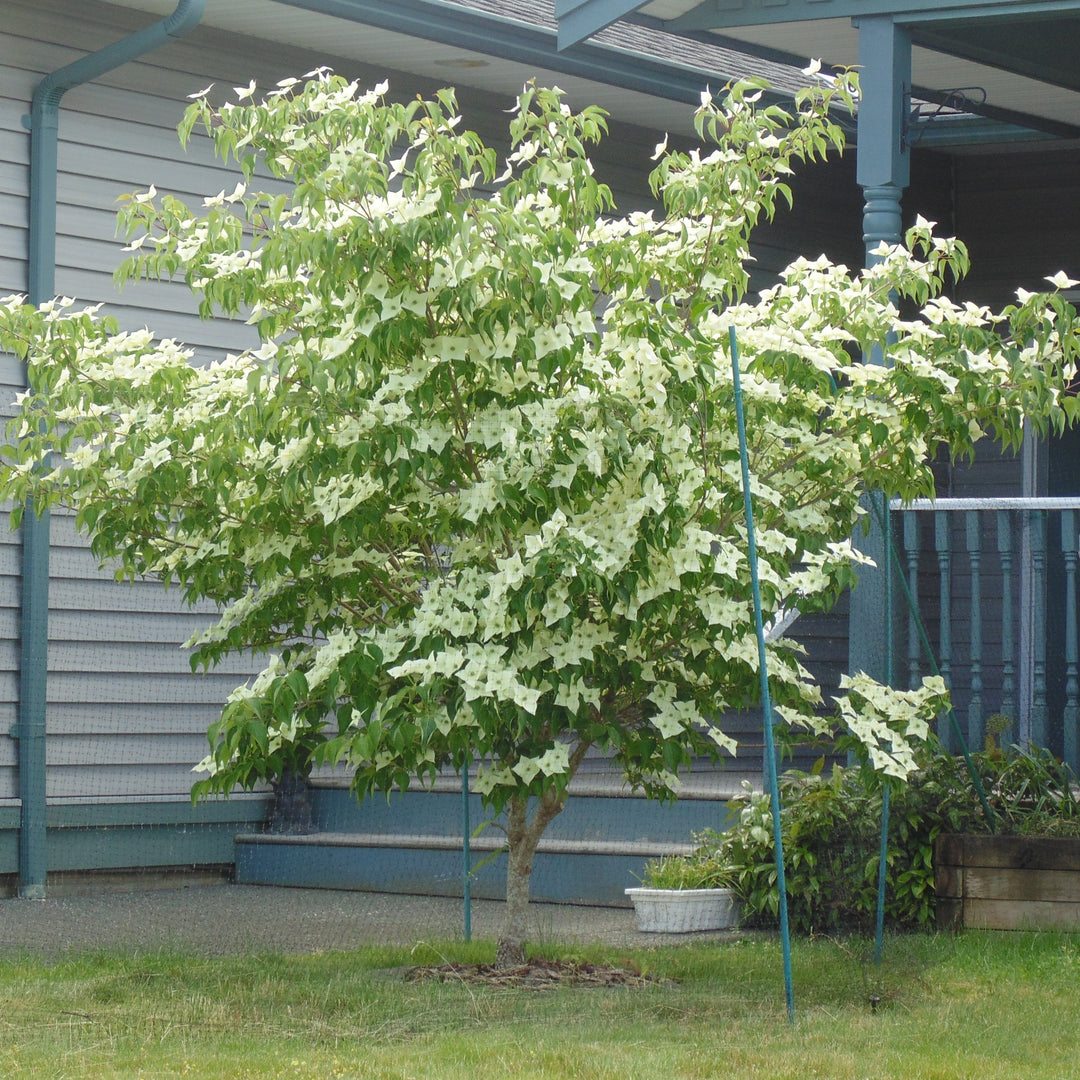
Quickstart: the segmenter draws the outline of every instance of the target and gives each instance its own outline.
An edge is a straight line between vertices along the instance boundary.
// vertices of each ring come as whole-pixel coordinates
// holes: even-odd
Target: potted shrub
[[[738,922],[738,899],[732,888],[731,872],[725,863],[718,835],[711,829],[696,837],[699,846],[689,855],[659,857],[649,861],[645,867],[641,886],[624,890],[634,906],[639,931],[676,933],[733,928]]]

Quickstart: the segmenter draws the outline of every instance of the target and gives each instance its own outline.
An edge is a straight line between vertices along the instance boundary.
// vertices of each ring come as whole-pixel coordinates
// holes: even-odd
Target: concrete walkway
[[[112,948],[141,952],[165,947],[200,954],[218,955],[241,952],[303,953],[347,949],[370,943],[412,944],[416,942],[463,939],[463,905],[460,899],[343,891],[218,884],[105,893],[40,900],[0,899],[0,957],[27,953],[48,957]],[[534,942],[587,943],[645,947],[697,939],[733,940],[731,932],[670,935],[638,933],[632,910],[536,903],[532,912]],[[472,905],[472,938],[495,940],[501,926],[503,903],[477,900]]]

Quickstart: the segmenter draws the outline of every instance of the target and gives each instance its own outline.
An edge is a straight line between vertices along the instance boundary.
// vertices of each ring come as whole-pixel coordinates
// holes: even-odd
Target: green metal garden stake
[[[891,795],[888,778],[884,776],[883,783],[876,916],[874,962],[879,967],[883,959],[884,920],[887,876],[888,835]],[[886,640],[885,661],[885,684],[893,686],[893,642],[892,577],[893,561],[887,555],[884,561],[885,595],[885,612],[884,616]],[[892,535],[890,520],[889,504],[881,496],[881,506],[877,505],[880,492],[872,497],[875,515],[879,521],[886,550],[889,554],[893,554]]]
[[[786,1003],[789,1022],[794,1023],[795,1017],[790,938],[780,812],[781,811],[768,674],[756,544],[753,519],[747,445],[738,360],[738,352],[735,328],[731,326],[729,333],[745,514],[756,632],[757,637],[762,698],[766,764],[771,798],[783,958]]]
[[[890,808],[890,788],[886,779],[883,783],[880,846],[878,876],[878,886],[874,962],[879,967],[883,958],[883,944],[885,896],[887,872],[888,835]]]
[[[470,838],[471,834],[469,800],[469,773],[470,763],[467,759],[463,765],[461,774],[462,800],[463,862],[463,897],[464,919],[464,941],[471,942],[471,865]]]

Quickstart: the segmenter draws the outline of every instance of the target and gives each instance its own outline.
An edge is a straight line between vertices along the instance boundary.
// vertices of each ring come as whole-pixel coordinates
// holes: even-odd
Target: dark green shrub
[[[871,929],[876,913],[882,795],[880,783],[868,788],[865,769],[835,767],[831,775],[790,773],[781,780],[781,801],[789,918],[793,931],[810,932]],[[886,921],[894,927],[931,927],[935,919],[932,856],[935,837],[942,832],[985,829],[980,806],[962,762],[943,754],[932,758],[904,784],[892,788],[887,862]],[[768,921],[779,909],[769,799],[766,795],[747,793],[738,809],[738,818],[727,831],[710,839],[731,871],[730,878],[744,900],[744,918]]]
[[[812,932],[871,929],[876,915],[882,797],[881,779],[865,766],[835,767],[831,773],[788,773],[781,780],[782,823],[789,918],[793,931]],[[990,827],[964,761],[933,745],[923,751],[924,764],[903,783],[891,781],[885,916],[891,927],[931,928],[936,920],[932,857],[935,838],[942,832],[989,832]],[[994,816],[996,832],[1023,835],[1080,836],[1080,801],[1075,773],[1045,749],[1012,747],[1001,751],[990,740],[987,749],[972,759]],[[736,807],[737,818],[723,834],[709,833],[701,838],[714,863],[728,868],[727,878],[744,899],[744,921],[771,921],[779,908],[769,796],[748,791]]]

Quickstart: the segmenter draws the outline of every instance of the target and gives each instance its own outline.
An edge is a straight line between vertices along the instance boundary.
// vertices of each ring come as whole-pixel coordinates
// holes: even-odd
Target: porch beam
[[[555,0],[555,12],[558,28],[557,46],[560,51],[583,41],[608,26],[644,6],[647,0]]]

